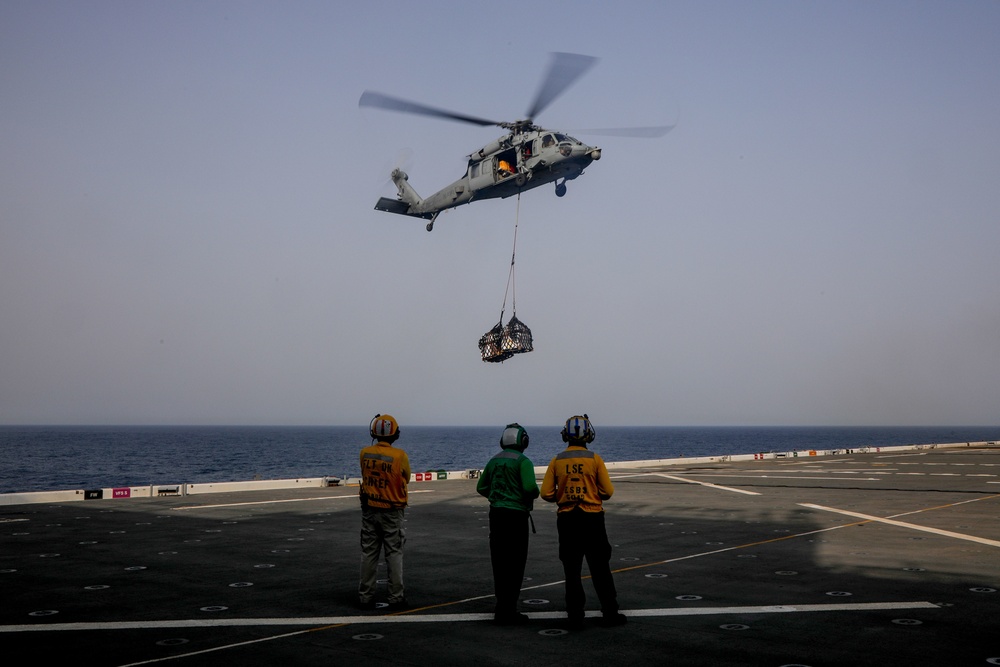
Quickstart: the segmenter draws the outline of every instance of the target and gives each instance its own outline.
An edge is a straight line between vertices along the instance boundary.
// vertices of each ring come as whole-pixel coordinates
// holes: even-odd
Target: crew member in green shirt
[[[506,426],[500,440],[501,451],[488,462],[477,484],[477,491],[490,501],[490,549],[496,600],[494,621],[504,625],[525,623],[529,618],[516,610],[523,581],[528,549],[530,513],[535,499],[539,494],[532,463],[523,453],[529,442],[528,434],[518,423]]]

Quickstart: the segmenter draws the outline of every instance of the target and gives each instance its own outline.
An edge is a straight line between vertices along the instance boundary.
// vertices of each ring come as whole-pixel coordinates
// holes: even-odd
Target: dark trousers
[[[609,563],[612,549],[607,537],[604,512],[590,513],[577,508],[569,512],[557,514],[557,527],[559,538],[559,557],[562,562],[565,576],[567,614],[571,618],[583,618],[586,598],[581,578],[582,562],[586,558],[591,577],[604,614],[608,615],[618,613],[617,594]]]
[[[502,615],[515,615],[523,581],[528,549],[528,539],[529,513],[505,508],[491,507],[489,514],[490,526],[490,550],[493,573],[496,602],[495,614]]]

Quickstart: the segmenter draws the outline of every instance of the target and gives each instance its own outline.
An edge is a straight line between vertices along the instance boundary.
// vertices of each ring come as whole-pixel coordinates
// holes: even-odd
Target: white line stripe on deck
[[[662,473],[652,473],[652,475],[692,484],[696,484],[704,486],[733,492],[748,495],[761,495],[760,493],[731,487],[724,486],[708,482],[700,481]]]
[[[349,494],[349,495],[308,498],[281,499],[262,501],[254,501],[233,503],[175,507],[170,509],[175,511],[179,511],[199,509],[209,509],[258,505],[265,505],[298,502],[312,502],[325,500],[358,499],[358,494]],[[410,490],[409,494],[434,492],[430,489],[424,489],[422,490]]]
[[[795,476],[780,474],[771,475],[765,474],[756,474],[751,472],[746,474],[723,474],[691,473],[704,477],[742,478],[745,479],[773,479],[778,480],[782,479],[795,480],[834,481],[881,481],[881,478],[859,477],[835,477]]]
[[[245,618],[195,619],[164,621],[46,623],[0,626],[0,633],[27,632],[135,630],[223,627],[362,625],[381,624],[477,622],[493,620],[493,613],[455,613],[451,614],[408,614],[286,618]],[[739,614],[795,613],[827,611],[858,611],[914,609],[937,609],[937,604],[922,602],[900,602],[747,606],[639,609],[622,611],[626,616],[667,617]],[[527,617],[534,620],[561,620],[567,618],[564,611],[526,612]],[[585,613],[589,617],[600,617],[600,611],[592,610]]]
[[[1000,547],[1000,541],[928,527],[860,513],[808,503],[800,503],[799,505],[804,507],[846,515],[867,520],[934,534],[978,543],[995,547]]]
[[[615,474],[610,475],[612,480],[625,479],[639,477],[661,477],[691,484],[695,484],[718,489],[725,490],[748,495],[761,495],[760,493],[718,485],[713,483],[700,481],[658,472],[652,472],[648,473],[639,473],[615,475]]]

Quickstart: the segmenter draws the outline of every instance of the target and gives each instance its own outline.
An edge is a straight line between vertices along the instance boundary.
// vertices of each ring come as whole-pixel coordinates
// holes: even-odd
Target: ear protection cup
[[[513,447],[523,452],[527,447],[529,443],[529,438],[525,429],[516,423],[508,424],[501,436],[500,441],[501,447]]]

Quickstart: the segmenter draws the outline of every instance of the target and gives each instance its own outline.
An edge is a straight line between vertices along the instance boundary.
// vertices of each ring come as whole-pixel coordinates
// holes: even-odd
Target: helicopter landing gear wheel
[[[433,221],[426,224],[426,231],[431,232],[433,229]]]
[[[515,179],[516,185],[519,187],[523,187],[527,181],[527,177],[523,174],[518,174]]]
[[[559,197],[564,197],[567,191],[567,188],[564,182],[556,184],[555,189],[555,194]]]

